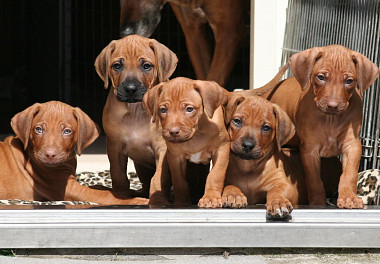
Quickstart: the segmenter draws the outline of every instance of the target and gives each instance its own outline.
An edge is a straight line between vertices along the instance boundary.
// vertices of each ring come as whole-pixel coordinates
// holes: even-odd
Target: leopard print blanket
[[[359,173],[358,178],[357,188],[357,192],[358,196],[362,198],[364,204],[369,205],[379,205],[380,203],[380,170],[378,169],[374,169],[370,170],[367,170]]]
[[[359,173],[358,178],[357,190],[358,196],[363,199],[364,204],[369,205],[380,205],[380,170],[376,169],[371,170],[367,170]],[[112,183],[109,170],[97,172],[83,172],[76,174],[76,179],[81,185],[90,186],[101,185],[110,188],[112,187]],[[13,199],[15,200],[0,200],[0,205],[96,205],[96,203],[89,202],[75,201],[49,201],[45,202],[37,201],[27,201],[19,200]],[[142,188],[141,182],[138,179],[136,173],[129,173],[128,175],[131,185],[131,189],[138,191]],[[328,199],[328,205],[332,202]]]

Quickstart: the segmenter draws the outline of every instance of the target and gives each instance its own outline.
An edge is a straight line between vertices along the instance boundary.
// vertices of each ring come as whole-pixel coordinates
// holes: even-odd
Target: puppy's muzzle
[[[36,153],[36,157],[39,162],[43,164],[47,167],[55,167],[63,163],[68,159],[68,155],[62,149],[55,147],[50,146],[42,149]]]
[[[191,129],[184,127],[181,128],[180,126],[173,126],[169,128],[163,130],[163,136],[165,140],[174,143],[181,143],[191,139],[193,134]]]
[[[117,89],[117,93],[116,95],[118,100],[122,102],[126,102],[130,103],[141,102],[143,97],[146,92],[146,88],[143,83],[136,79],[127,79],[121,83]]]
[[[231,150],[232,154],[233,154],[238,157],[245,160],[250,160],[259,158],[261,155],[261,147],[257,145],[257,144],[256,140],[250,138],[246,138],[241,140],[241,142],[237,141],[233,141],[232,143]]]
[[[349,104],[345,103],[343,99],[333,99],[326,97],[325,97],[317,101],[316,102],[316,106],[323,112],[327,114],[337,114],[347,109],[348,105]]]

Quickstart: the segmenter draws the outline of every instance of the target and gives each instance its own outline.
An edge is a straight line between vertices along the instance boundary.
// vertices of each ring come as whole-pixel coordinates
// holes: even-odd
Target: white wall
[[[281,55],[284,36],[286,17],[286,9],[288,4],[288,0],[251,0],[251,51],[250,88],[257,88],[265,84],[271,80],[278,71],[281,63]]]

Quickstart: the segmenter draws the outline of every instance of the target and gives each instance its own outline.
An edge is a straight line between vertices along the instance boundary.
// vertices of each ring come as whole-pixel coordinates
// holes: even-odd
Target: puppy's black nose
[[[136,92],[138,88],[138,85],[134,82],[131,82],[127,83],[124,87],[125,91],[129,94],[132,94]]]
[[[242,145],[242,149],[246,152],[249,152],[253,150],[256,145],[256,141],[255,143],[254,141],[250,139],[245,139],[247,140],[242,140],[241,147]]]

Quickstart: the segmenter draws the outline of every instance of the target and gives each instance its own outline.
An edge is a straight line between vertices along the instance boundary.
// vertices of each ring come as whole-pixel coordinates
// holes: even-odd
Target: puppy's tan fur
[[[1,167],[0,176],[0,199],[15,199],[44,201],[51,200],[63,200],[95,202],[101,204],[147,204],[148,200],[143,198],[121,199],[114,195],[111,191],[103,190],[95,190],[81,185],[75,180],[76,164],[76,158],[75,147],[78,155],[97,138],[99,134],[97,126],[84,112],[79,109],[57,101],[52,101],[42,104],[36,104],[17,114],[12,118],[11,125],[17,137],[8,137],[5,141],[0,143],[0,163]]]
[[[273,216],[283,216],[289,214],[295,204],[303,204],[307,203],[303,182],[303,170],[299,159],[291,157],[298,154],[288,150],[280,149],[295,133],[295,127],[285,112],[278,106],[258,96],[244,97],[231,93],[225,108],[225,121],[231,141],[231,152],[229,164],[226,175],[225,186],[222,199],[224,206],[233,207],[242,207],[248,204],[267,203],[267,213]]]
[[[165,46],[154,40],[135,35],[131,35],[118,40],[114,40],[100,53],[95,62],[97,72],[104,82],[104,85],[107,89],[111,79],[111,88],[103,112],[103,125],[107,138],[107,152],[110,163],[110,169],[113,185],[116,191],[129,194],[129,183],[126,173],[128,156],[133,160],[138,177],[143,184],[143,195],[148,196],[152,177],[156,172],[156,177],[152,181],[151,195],[157,192],[161,192],[164,184],[168,187],[169,183],[163,183],[161,177],[161,171],[163,167],[166,145],[160,134],[151,125],[151,117],[144,108],[141,102],[145,92],[158,83],[166,81],[176,68],[177,56]],[[156,167],[161,169],[156,171]]]
[[[342,154],[342,164],[343,172],[340,178],[338,190],[339,194],[337,204],[339,208],[363,208],[363,202],[356,194],[356,188],[359,166],[362,150],[360,135],[362,120],[362,98],[363,94],[377,78],[379,71],[378,67],[363,55],[339,45],[334,45],[323,47],[317,47],[303,51],[292,56],[289,62],[294,77],[285,80],[272,91],[267,93],[264,97],[277,104],[287,113],[295,125],[297,133],[289,144],[293,146],[299,146],[306,175],[306,184],[308,191],[308,198],[311,205],[325,205],[325,191],[321,177],[321,157],[330,157]]]
[[[188,183],[186,180],[186,165],[187,161],[198,163],[208,164],[212,159],[213,163],[213,167],[207,176],[206,185],[203,197],[199,201],[198,206],[203,207],[221,207],[221,196],[229,155],[229,138],[224,125],[223,112],[221,105],[224,99],[225,90],[214,82],[204,81],[196,81],[185,78],[175,78],[174,80],[159,84],[145,94],[143,103],[153,116],[153,121],[158,121],[162,128],[162,133],[167,145],[167,157],[172,177],[174,192],[174,200],[175,204],[190,204],[190,195]]]

